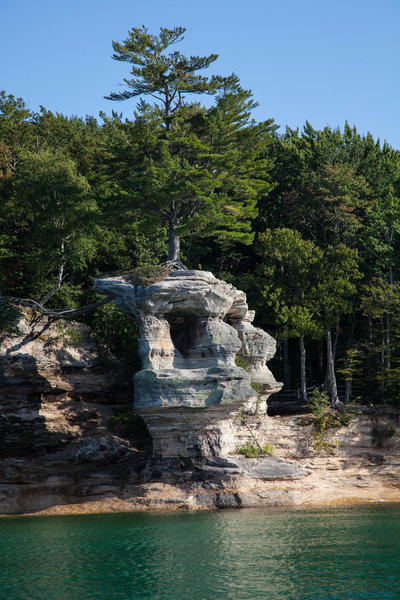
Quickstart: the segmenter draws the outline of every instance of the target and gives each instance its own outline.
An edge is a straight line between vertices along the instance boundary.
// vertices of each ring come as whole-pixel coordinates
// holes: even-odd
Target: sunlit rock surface
[[[265,362],[275,354],[275,340],[265,332],[253,326],[254,312],[248,310],[245,294],[229,284],[214,277],[210,272],[181,270],[172,272],[161,281],[148,286],[134,285],[128,275],[100,278],[95,281],[96,290],[111,296],[119,309],[136,319],[139,325],[140,336],[139,349],[143,370],[135,375],[135,410],[142,415],[152,436],[155,456],[207,456],[222,455],[234,450],[236,443],[234,418],[239,410],[260,410],[260,394],[265,405],[266,398],[281,387],[267,367]],[[257,383],[257,392],[252,386],[252,381]]]

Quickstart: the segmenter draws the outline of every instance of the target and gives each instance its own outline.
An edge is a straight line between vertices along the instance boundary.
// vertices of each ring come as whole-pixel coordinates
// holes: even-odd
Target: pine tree
[[[150,96],[156,99],[161,104],[163,116],[166,128],[170,131],[173,114],[183,105],[185,94],[215,94],[223,86],[224,78],[214,76],[207,78],[197,72],[208,67],[218,58],[218,54],[212,54],[207,57],[192,56],[186,57],[178,51],[173,51],[166,55],[166,51],[174,44],[183,40],[186,29],[182,27],[174,27],[173,29],[161,28],[159,36],[149,34],[147,28],[143,26],[140,28],[132,28],[128,34],[128,38],[121,43],[113,42],[113,59],[132,64],[131,71],[132,79],[123,79],[129,89],[118,93],[113,92],[105,98],[112,100],[119,101],[141,96]]]
[[[142,218],[155,224],[168,223],[169,237],[168,266],[182,268],[180,257],[180,236],[194,233],[214,237],[226,246],[234,242],[250,243],[253,238],[250,221],[256,216],[257,195],[270,190],[269,171],[272,163],[261,155],[266,126],[257,126],[250,121],[250,112],[254,105],[250,100],[251,93],[241,89],[236,76],[207,78],[196,73],[216,60],[217,55],[187,58],[177,51],[164,55],[169,47],[183,38],[184,28],[162,29],[159,36],[150,35],[144,27],[132,29],[127,40],[122,44],[114,43],[114,59],[131,62],[133,79],[124,81],[130,89],[118,94],[111,94],[108,99],[122,100],[145,95],[153,97],[157,100],[155,107],[140,101],[133,123],[114,123],[134,153],[134,173],[123,192],[140,210]],[[197,103],[185,104],[184,99],[185,94],[215,94],[220,91],[216,106],[207,110]]]

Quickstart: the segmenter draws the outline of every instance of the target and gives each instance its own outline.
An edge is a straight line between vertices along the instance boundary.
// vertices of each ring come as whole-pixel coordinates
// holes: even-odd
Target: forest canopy
[[[236,75],[207,77],[204,72],[218,57],[185,57],[171,45],[182,39],[184,28],[164,29],[152,36],[145,28],[133,28],[124,43],[113,42],[115,60],[125,61],[131,69],[124,93],[110,93],[110,100],[125,100],[129,119],[114,111],[111,117],[68,117],[42,107],[38,113],[28,109],[23,99],[0,91],[0,296],[4,298],[28,298],[52,308],[73,308],[99,301],[92,289],[93,278],[100,273],[161,264],[168,256],[169,264],[208,270],[246,291],[252,308],[256,309],[258,323],[278,339],[279,349],[274,370],[289,390],[298,388],[304,399],[312,386],[330,387],[333,402],[337,401],[336,377],[342,398],[400,405],[400,282],[399,278],[400,194],[400,152],[345,123],[343,128],[314,129],[308,121],[300,131],[288,128],[281,134],[272,117],[257,123],[251,116],[256,103],[251,92],[242,88]],[[135,356],[134,325],[108,305],[84,317],[96,331],[102,331],[111,348],[134,369],[138,366]],[[204,93],[214,98],[211,107],[201,103]]]

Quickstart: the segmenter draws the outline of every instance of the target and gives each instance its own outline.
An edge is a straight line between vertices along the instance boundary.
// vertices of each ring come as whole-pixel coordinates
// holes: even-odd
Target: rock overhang
[[[264,399],[281,387],[267,367],[265,362],[275,354],[275,341],[269,334],[253,326],[254,311],[249,311],[245,293],[207,271],[180,270],[171,272],[164,278],[145,287],[134,283],[128,274],[96,279],[95,289],[112,297],[117,307],[137,321],[139,326],[139,351],[142,361],[142,370],[135,374],[135,410],[143,416],[152,435],[155,451],[164,456],[179,455],[218,455],[234,448],[232,418],[241,409],[258,410],[260,389],[255,390],[251,381],[258,383]],[[237,354],[244,360],[246,370],[236,364]],[[172,424],[174,413],[176,421]]]

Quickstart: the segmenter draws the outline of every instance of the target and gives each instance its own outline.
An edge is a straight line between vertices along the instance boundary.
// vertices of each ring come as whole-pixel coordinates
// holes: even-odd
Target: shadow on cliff
[[[28,354],[17,353],[13,356],[12,352],[20,349],[23,345],[23,341],[9,349],[4,357],[0,357],[0,403],[1,408],[0,421],[0,457],[4,458],[9,457],[17,458],[38,456],[55,451],[59,444],[58,436],[47,430],[45,416],[40,414],[42,395],[51,389],[49,382],[39,374],[35,358]]]
[[[36,359],[31,354],[11,353],[24,345],[20,343],[9,350],[4,356],[0,356],[0,458],[19,458],[23,459],[50,458],[56,453],[63,452],[62,462],[74,462],[76,454],[83,447],[93,448],[91,455],[94,460],[117,460],[136,446],[143,452],[149,449],[148,439],[138,432],[135,439],[135,425],[129,417],[131,401],[127,402],[128,395],[115,391],[115,398],[112,390],[102,395],[97,391],[82,389],[79,394],[62,389],[63,377],[59,377],[61,387],[55,387],[43,376],[39,372]],[[73,382],[75,378],[74,368],[68,368],[68,380]],[[95,368],[89,377],[97,375]],[[131,435],[127,436],[120,435],[126,431]],[[103,370],[98,367],[99,375]],[[125,401],[118,405],[120,399]],[[66,373],[59,373],[65,377]]]

